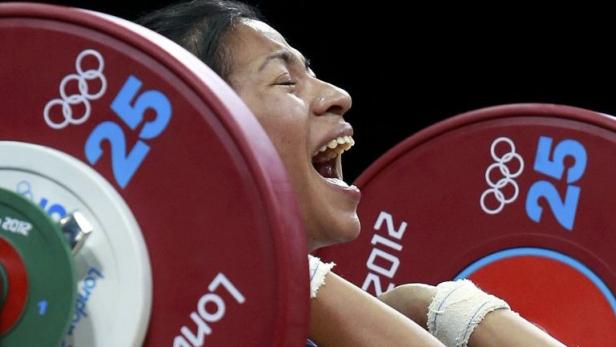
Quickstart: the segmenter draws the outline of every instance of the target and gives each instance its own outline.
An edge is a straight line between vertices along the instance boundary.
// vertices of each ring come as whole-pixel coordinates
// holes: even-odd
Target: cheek
[[[309,159],[306,141],[305,127],[302,122],[292,121],[290,117],[266,117],[261,123],[267,132],[279,155],[285,167],[292,184],[300,200],[306,200],[307,181],[309,173]]]
[[[253,112],[264,129],[277,150],[287,169],[294,180],[298,179],[297,175],[302,171],[305,171],[305,166],[302,162],[309,160],[308,155],[308,119],[304,104],[294,96],[286,94],[256,93],[249,96],[245,95],[242,97]]]
[[[268,112],[260,112],[257,116],[258,120],[265,130],[278,151],[280,156],[286,161],[292,161],[293,159],[302,160],[306,159],[308,148],[307,140],[308,136],[308,128],[306,123],[306,119],[299,114],[293,112],[293,108],[287,107],[279,104],[277,108]]]
[[[304,128],[296,122],[284,122],[279,119],[275,120],[269,119],[264,127],[272,142],[276,148],[288,171],[292,173],[304,167],[300,164],[304,161],[307,160],[305,135],[304,132]]]

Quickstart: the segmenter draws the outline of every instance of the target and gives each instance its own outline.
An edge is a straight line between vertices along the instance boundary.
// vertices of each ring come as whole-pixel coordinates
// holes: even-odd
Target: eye
[[[289,87],[295,86],[298,82],[287,72],[285,72],[285,73],[281,75],[274,81],[273,85],[279,85]]]
[[[286,81],[276,83],[277,85],[290,86],[294,86],[298,83],[297,82],[290,80]]]

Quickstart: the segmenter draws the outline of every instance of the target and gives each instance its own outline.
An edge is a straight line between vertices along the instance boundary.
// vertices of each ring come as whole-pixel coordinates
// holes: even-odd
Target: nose
[[[350,94],[343,89],[328,83],[320,81],[322,85],[313,102],[313,112],[318,116],[332,114],[342,116],[351,108],[352,100]]]

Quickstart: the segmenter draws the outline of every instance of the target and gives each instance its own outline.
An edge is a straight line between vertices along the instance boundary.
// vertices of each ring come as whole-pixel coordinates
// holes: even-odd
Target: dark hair
[[[242,18],[261,20],[261,16],[255,8],[243,3],[230,0],[193,0],[193,1],[174,4],[147,14],[135,22],[161,34],[172,40],[188,50],[205,63],[226,81],[230,73],[232,58],[225,45],[225,37]]]

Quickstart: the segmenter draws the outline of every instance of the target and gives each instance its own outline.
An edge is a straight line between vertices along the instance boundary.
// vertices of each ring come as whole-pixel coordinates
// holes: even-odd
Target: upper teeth
[[[339,154],[350,149],[355,143],[351,136],[342,136],[331,140],[331,141],[317,150],[312,156],[319,154],[320,152],[324,152],[329,149],[334,150]]]

